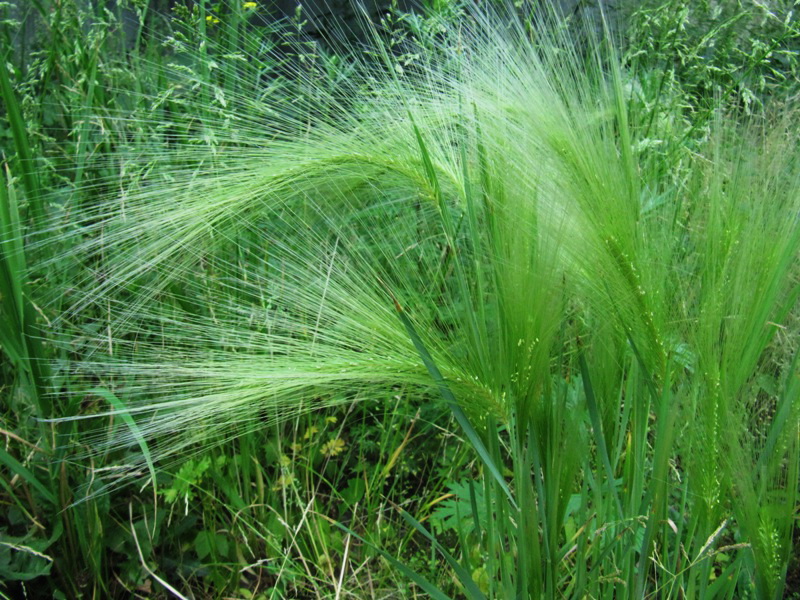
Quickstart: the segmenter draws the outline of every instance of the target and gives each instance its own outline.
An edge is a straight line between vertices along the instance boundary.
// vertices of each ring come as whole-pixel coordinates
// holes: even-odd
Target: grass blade
[[[36,490],[53,506],[57,506],[57,501],[56,497],[40,480],[31,470],[26,467],[0,446],[0,464],[4,465],[13,473],[14,473],[29,484]]]
[[[152,456],[146,441],[140,429],[131,415],[123,401],[110,391],[104,388],[93,388],[87,392],[99,396],[107,401],[113,408],[130,430],[141,450],[151,476],[154,490],[157,484],[156,473]]]
[[[6,65],[5,57],[1,57],[0,62],[0,93],[6,106],[7,117],[11,129],[22,174],[23,184],[35,223],[39,223],[43,219],[44,213],[41,199],[39,182],[34,167],[33,156],[29,142],[25,123],[15,94],[13,90]]]
[[[623,514],[622,505],[615,482],[614,470],[611,464],[604,435],[602,430],[602,426],[593,388],[587,366],[585,357],[582,352],[579,356],[580,369],[589,413],[596,444],[606,470],[610,488],[612,491],[620,519]]]
[[[432,543],[435,549],[440,553],[455,572],[464,587],[469,597],[484,600],[486,596],[482,593],[473,580],[471,575],[436,539],[433,535],[429,532],[415,519],[406,511],[400,509],[400,513],[403,519]]]
[[[448,404],[457,421],[464,431],[468,439],[491,474],[505,494],[513,508],[517,510],[518,508],[512,494],[497,465],[489,453],[479,435],[472,425],[450,389],[410,320],[399,303],[395,300],[396,312],[424,363],[430,375],[436,383],[440,393]]]
[[[39,335],[35,328],[36,316],[32,305],[25,295],[25,259],[22,226],[20,220],[15,191],[12,185],[10,174],[6,165],[5,177],[0,176],[0,308],[6,317],[0,327],[0,344],[16,368],[27,377],[31,397],[36,405],[39,418],[43,419],[51,416],[52,405],[46,393],[46,381],[48,370],[43,358]]]
[[[433,584],[390,554],[376,545],[362,537],[342,523],[332,521],[338,528],[372,548],[377,552],[406,577],[415,583],[434,600],[453,600]]]

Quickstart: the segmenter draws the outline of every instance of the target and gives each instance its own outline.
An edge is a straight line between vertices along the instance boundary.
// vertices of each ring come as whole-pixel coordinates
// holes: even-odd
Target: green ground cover
[[[305,9],[275,20],[260,2],[188,2],[34,0],[0,3],[1,184],[0,188],[0,595],[10,598],[697,598],[797,599],[800,579],[797,525],[800,476],[800,145],[798,139],[800,7],[790,1],[579,3],[567,12],[539,3],[428,2],[415,11],[393,7],[320,32]]]

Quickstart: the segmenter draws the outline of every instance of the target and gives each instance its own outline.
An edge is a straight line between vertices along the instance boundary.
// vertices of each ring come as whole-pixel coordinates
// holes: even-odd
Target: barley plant
[[[800,479],[800,370],[798,366],[800,271],[800,156],[797,123],[797,20],[785,2],[714,11],[704,44],[741,22],[766,24],[772,41],[752,48],[748,59],[703,84],[694,70],[706,46],[688,47],[687,11],[669,25],[665,7],[567,14],[548,4],[431,3],[418,15],[395,7],[377,16],[355,6],[357,32],[334,28],[324,43],[310,38],[304,8],[268,29],[255,27],[258,3],[186,2],[164,15],[144,1],[129,3],[138,29],[123,36],[122,13],[41,0],[52,43],[26,72],[0,67],[8,134],[0,193],[0,342],[3,352],[2,496],[8,515],[0,520],[0,593],[68,597],[413,598],[525,599],[576,598],[793,598],[798,584],[797,510]],[[759,88],[752,78],[777,71],[777,53],[790,65]],[[71,45],[65,31],[80,32],[81,45]],[[628,39],[621,18],[639,25]]]

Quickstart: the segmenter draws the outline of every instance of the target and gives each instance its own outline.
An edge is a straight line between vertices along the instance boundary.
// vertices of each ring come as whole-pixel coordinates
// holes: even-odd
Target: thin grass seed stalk
[[[605,42],[590,42],[580,53],[567,30],[549,20],[521,22],[474,9],[431,36],[408,40],[401,59],[390,32],[374,29],[372,55],[357,56],[346,80],[324,87],[309,48],[296,50],[291,84],[257,95],[257,78],[233,91],[221,87],[202,55],[190,55],[194,64],[168,70],[177,95],[205,97],[204,117],[168,141],[142,139],[126,169],[148,164],[121,192],[115,185],[92,202],[72,204],[48,223],[49,245],[81,266],[59,320],[77,356],[66,374],[75,390],[107,388],[118,401],[99,412],[63,417],[58,422],[116,416],[133,425],[85,440],[99,449],[147,448],[129,463],[133,475],[150,460],[162,467],[299,414],[380,394],[397,385],[433,402],[437,384],[457,401],[485,468],[458,505],[471,518],[473,534],[459,533],[461,555],[444,554],[470,597],[620,597],[624,595],[713,598],[753,589],[759,598],[778,598],[790,553],[798,477],[798,404],[794,347],[776,343],[779,330],[797,331],[799,174],[796,133],[790,127],[761,131],[719,111],[709,137],[689,149],[652,150],[660,123],[627,92],[632,74]],[[718,562],[719,527],[736,523],[727,563]],[[418,349],[443,378],[433,382]],[[773,393],[759,386],[764,376],[774,380]],[[479,558],[469,558],[468,543],[478,545]],[[396,318],[393,296],[408,323]]]

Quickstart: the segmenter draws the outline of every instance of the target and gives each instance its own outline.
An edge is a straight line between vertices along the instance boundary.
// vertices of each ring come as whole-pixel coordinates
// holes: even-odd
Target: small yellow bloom
[[[322,454],[328,457],[332,457],[336,456],[341,453],[345,450],[346,446],[345,442],[341,438],[332,439],[324,444],[321,449]]]
[[[287,455],[283,454],[280,457],[279,462],[282,467],[286,467],[290,466],[291,462],[291,460]]]
[[[294,443],[290,445],[290,448],[294,454],[297,454],[302,449],[302,445],[298,443]]]
[[[245,9],[251,10],[257,8],[257,3],[255,2],[249,1],[251,2],[244,2],[243,7]]]
[[[337,417],[333,416],[328,416],[330,417],[326,417],[325,421],[329,424],[336,424],[338,420]]]
[[[295,482],[295,476],[291,473],[287,473],[280,476],[275,484],[272,488],[273,491],[278,491],[286,488],[290,486]]]
[[[206,21],[210,24],[217,24],[221,21],[216,17],[212,15],[208,15],[207,17],[206,15]]]

